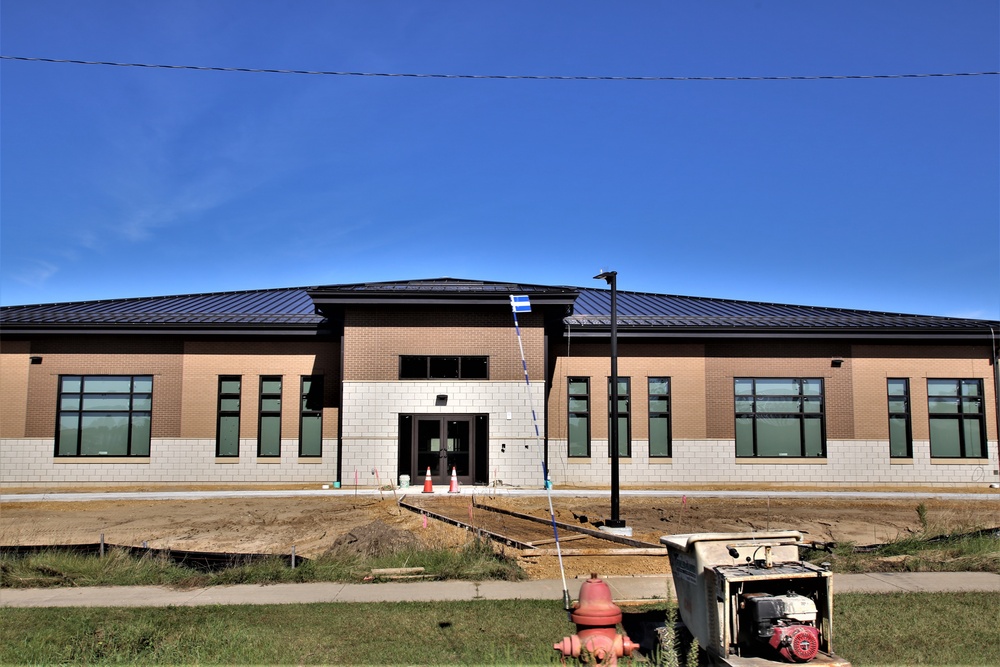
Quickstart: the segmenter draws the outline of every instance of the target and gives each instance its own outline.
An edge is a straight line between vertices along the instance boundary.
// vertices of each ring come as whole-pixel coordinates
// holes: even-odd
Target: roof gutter
[[[905,330],[837,329],[826,330],[818,329],[765,329],[725,328],[717,327],[709,329],[650,329],[638,330],[618,329],[617,334],[618,338],[635,339],[665,338],[682,339],[698,338],[707,339],[726,339],[730,338],[751,339],[842,339],[865,340],[951,341],[986,342],[990,340],[990,335],[975,331],[931,330],[914,332]],[[610,327],[592,328],[583,329],[577,325],[572,328],[573,339],[583,338],[606,339],[610,337]]]
[[[135,326],[121,325],[109,327],[108,325],[94,326],[71,324],[70,325],[13,327],[9,325],[3,327],[4,335],[105,335],[213,335],[278,336],[291,336],[314,337],[318,335],[328,335],[332,333],[331,328],[315,325],[309,325],[278,327],[235,327],[223,325],[199,327],[183,326]]]

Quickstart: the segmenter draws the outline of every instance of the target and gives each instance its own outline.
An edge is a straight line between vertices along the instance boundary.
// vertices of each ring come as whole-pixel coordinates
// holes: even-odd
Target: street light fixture
[[[604,279],[610,286],[611,293],[610,322],[610,374],[610,422],[609,445],[611,456],[611,518],[605,522],[604,526],[612,532],[630,532],[626,527],[626,522],[619,517],[619,474],[618,395],[617,349],[617,304],[616,271],[603,271],[593,279]]]

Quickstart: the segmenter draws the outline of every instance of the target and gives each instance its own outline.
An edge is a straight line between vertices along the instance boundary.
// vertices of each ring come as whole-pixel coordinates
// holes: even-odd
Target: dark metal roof
[[[510,295],[528,295],[536,305],[572,305],[578,293],[577,288],[448,278],[442,278],[315,287],[309,290],[309,295],[319,307],[352,304],[419,304],[423,305],[456,303],[484,305],[502,305],[508,303]]]
[[[114,329],[159,328],[174,329],[178,327],[210,328],[214,327],[288,330],[293,329],[315,330],[325,319],[315,312],[315,306],[303,287],[263,290],[152,297],[0,307],[0,323],[8,330],[23,330],[27,328],[47,330],[110,328]]]
[[[144,331],[168,333],[243,331],[252,333],[313,334],[330,326],[317,308],[350,304],[502,304],[513,294],[527,294],[536,304],[571,306],[573,311],[562,320],[573,336],[608,336],[610,329],[610,290],[438,278],[433,279],[136,298],[0,307],[0,323],[6,332],[111,332]],[[943,317],[618,291],[618,334],[625,337],[648,336],[715,336],[868,337],[980,339],[991,335],[990,327],[1000,334],[1000,322]]]
[[[410,292],[425,293],[498,293],[503,295],[526,293],[576,293],[577,288],[491,281],[487,281],[442,277],[442,278],[381,282],[376,282],[323,286],[310,288],[311,292],[390,293]]]
[[[926,333],[988,335],[991,326],[1000,334],[1000,322],[946,317],[878,312],[833,308],[619,291],[617,295],[618,335],[661,335],[757,333],[772,335],[784,333],[809,334],[818,336],[872,334],[901,335]],[[576,335],[606,335],[610,328],[610,289],[584,289],[575,302],[573,314],[563,319]]]

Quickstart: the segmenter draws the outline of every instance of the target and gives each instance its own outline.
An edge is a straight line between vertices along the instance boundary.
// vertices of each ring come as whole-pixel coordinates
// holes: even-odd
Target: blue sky
[[[586,81],[433,79],[251,74],[37,63],[0,60],[0,301],[3,305],[449,276],[596,287],[599,269],[616,269],[622,290],[994,319],[1000,319],[1000,77],[778,81]],[[1000,70],[1000,9],[994,0],[935,1],[573,2],[367,0],[363,2],[3,0],[0,10],[3,55],[179,65],[373,72],[585,76],[799,76],[983,72]]]

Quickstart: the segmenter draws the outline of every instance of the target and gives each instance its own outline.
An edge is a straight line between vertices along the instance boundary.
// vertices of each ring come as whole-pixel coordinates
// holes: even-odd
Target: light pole
[[[619,517],[619,448],[618,425],[618,384],[617,361],[617,306],[616,271],[604,271],[593,278],[605,280],[610,286],[611,295],[610,318],[610,423],[609,443],[611,458],[611,518],[605,522],[605,526],[613,531],[621,531],[626,529],[626,522]]]

